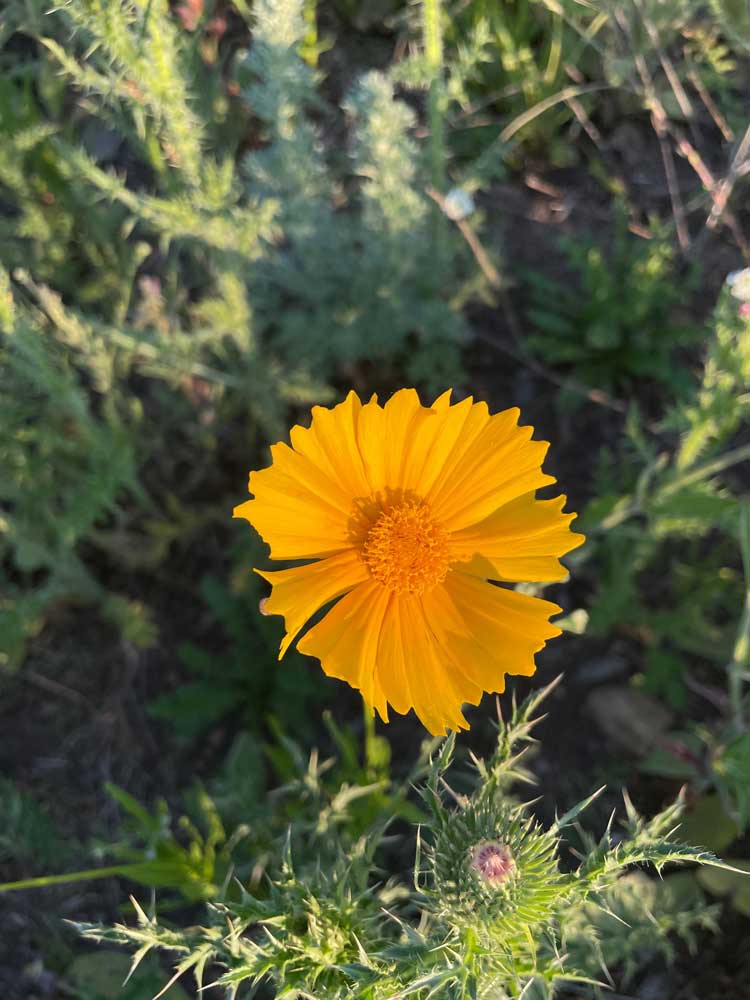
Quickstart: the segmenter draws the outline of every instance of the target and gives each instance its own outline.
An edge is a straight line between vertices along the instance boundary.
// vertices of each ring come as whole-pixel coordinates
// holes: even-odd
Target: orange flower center
[[[448,534],[441,524],[434,521],[427,506],[419,502],[404,502],[383,512],[367,534],[362,551],[362,556],[373,578],[396,593],[418,595],[432,588],[446,577],[450,564]]]

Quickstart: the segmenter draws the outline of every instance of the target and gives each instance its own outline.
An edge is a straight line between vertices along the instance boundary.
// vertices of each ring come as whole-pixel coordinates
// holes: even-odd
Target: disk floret
[[[405,502],[384,510],[368,533],[361,556],[373,577],[394,593],[416,595],[424,593],[443,581],[448,571],[450,558],[447,532],[432,516],[428,507],[422,502]]]

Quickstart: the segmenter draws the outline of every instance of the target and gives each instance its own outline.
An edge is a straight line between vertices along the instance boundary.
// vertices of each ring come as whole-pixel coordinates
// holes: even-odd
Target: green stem
[[[750,458],[750,445],[743,445],[727,452],[723,455],[691,470],[668,483],[658,489],[658,496],[662,497],[669,496],[696,482],[700,482]],[[592,530],[600,531],[613,529],[632,517],[646,512],[646,507],[639,501],[636,500],[607,516],[603,521]]]
[[[131,869],[142,867],[138,862],[133,865],[119,865],[95,869],[84,870],[70,873],[48,876],[42,876],[8,883],[0,884],[0,892],[4,892],[64,884],[80,881],[120,876],[128,877]]]
[[[318,0],[305,0],[303,11],[304,20],[306,25],[306,32],[302,42],[301,51],[302,56],[311,68],[316,69],[318,62],[318,55],[319,51],[318,46],[319,40],[317,24],[317,12]]]
[[[750,662],[750,503],[745,502],[740,509],[740,525],[739,532],[745,582],[745,601],[731,660],[728,666],[729,697],[734,724],[739,732],[744,731],[744,712],[743,683],[747,678],[747,673]]]
[[[363,697],[364,737],[364,764],[365,770],[369,776],[373,770],[375,732],[375,725],[374,710],[370,708]]]
[[[442,0],[423,0],[423,41],[427,68],[429,76],[428,111],[428,122],[430,130],[432,181],[435,188],[441,193],[445,193],[445,165],[444,126],[442,112],[443,39],[442,32]]]
[[[695,482],[699,482],[745,460],[750,458],[750,445],[743,445],[727,452],[723,455],[698,467],[674,480],[662,488],[662,495],[670,495]]]

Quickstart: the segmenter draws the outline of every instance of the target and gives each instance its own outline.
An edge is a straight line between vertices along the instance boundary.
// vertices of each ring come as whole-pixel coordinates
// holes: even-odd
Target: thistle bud
[[[483,841],[476,845],[472,852],[470,866],[484,882],[495,886],[503,884],[513,872],[515,865],[512,855],[508,846],[497,841]]]

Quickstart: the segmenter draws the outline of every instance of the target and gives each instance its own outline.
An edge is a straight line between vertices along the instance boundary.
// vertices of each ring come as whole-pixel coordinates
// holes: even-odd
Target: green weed
[[[595,795],[573,807],[546,830],[508,793],[515,780],[528,778],[516,753],[530,738],[534,711],[545,692],[530,697],[498,731],[497,748],[488,761],[477,760],[472,792],[456,797],[445,783],[456,743],[451,737],[435,751],[420,790],[425,814],[418,837],[413,887],[398,878],[383,879],[378,872],[384,827],[373,826],[361,836],[350,821],[350,806],[374,789],[342,789],[310,825],[296,821],[274,844],[266,866],[269,879],[256,889],[240,883],[213,901],[201,926],[174,930],[136,904],[137,926],[79,926],[85,937],[127,945],[140,958],[153,949],[176,953],[175,978],[189,972],[203,988],[208,964],[224,967],[217,983],[232,991],[269,982],[278,997],[303,994],[366,1000],[428,992],[435,997],[537,995],[550,998],[565,984],[594,982],[609,961],[636,962],[656,949],[669,953],[671,933],[692,941],[698,929],[712,929],[716,915],[693,886],[691,898],[673,889],[670,881],[637,883],[625,873],[635,864],[650,862],[660,870],[671,862],[696,861],[723,869],[709,853],[667,840],[683,807],[678,802],[647,824],[627,801],[623,835],[615,836],[609,828],[599,841],[581,832],[580,864],[572,870],[559,867],[560,838],[570,838],[580,815]],[[489,844],[507,860],[501,875],[482,867]],[[319,770],[312,759],[300,787],[310,786]],[[627,936],[613,932],[622,919],[630,929]],[[601,913],[609,914],[614,922],[608,927]]]
[[[693,344],[701,335],[700,326],[685,318],[685,301],[698,275],[685,279],[678,276],[672,242],[657,230],[648,241],[629,232],[627,210],[621,205],[616,213],[612,240],[606,250],[593,240],[560,239],[565,271],[570,272],[566,280],[554,280],[532,270],[525,275],[530,301],[525,314],[533,327],[525,343],[535,354],[551,364],[565,366],[587,384],[611,391],[628,391],[639,381],[650,380],[668,387],[674,395],[689,384],[684,370],[675,365],[675,351]],[[683,320],[675,316],[681,305]]]
[[[227,587],[213,576],[204,577],[200,588],[213,627],[223,629],[228,647],[226,654],[217,654],[214,648],[206,649],[192,642],[182,644],[177,651],[191,678],[182,681],[174,691],[163,694],[149,702],[148,711],[152,716],[167,720],[179,736],[191,740],[201,736],[212,725],[229,715],[242,730],[258,731],[269,713],[283,718],[285,725],[299,735],[310,730],[311,710],[322,701],[325,691],[318,678],[314,679],[302,657],[290,652],[282,664],[277,662],[277,642],[275,625],[262,619],[258,623],[256,610],[262,598],[262,587],[258,577],[246,571],[245,563],[237,591]]]

